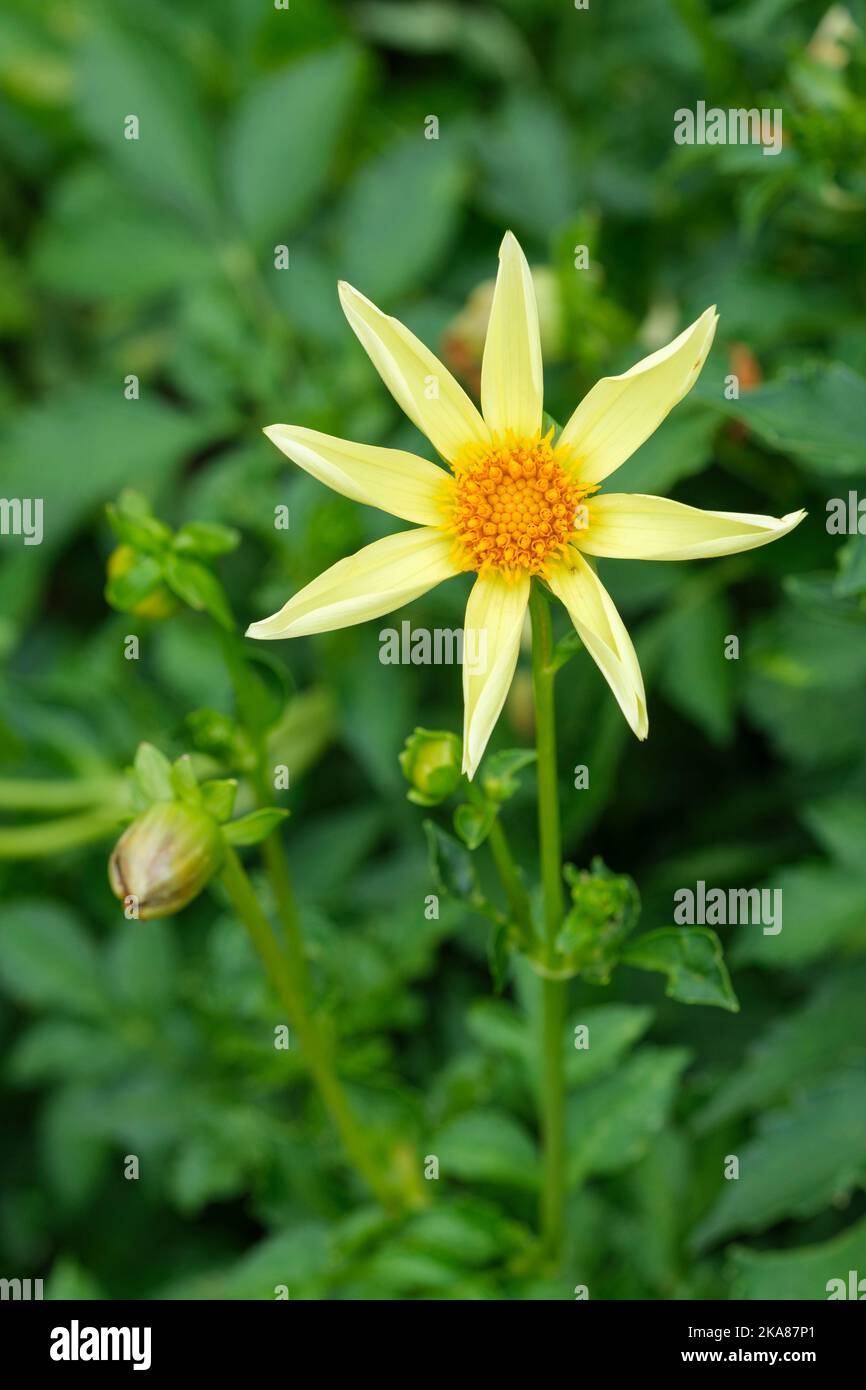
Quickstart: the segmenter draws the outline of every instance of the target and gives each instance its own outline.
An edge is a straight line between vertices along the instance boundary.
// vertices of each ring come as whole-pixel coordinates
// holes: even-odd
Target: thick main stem
[[[544,908],[545,948],[548,966],[554,965],[555,943],[564,915],[560,821],[557,778],[552,630],[548,603],[535,581],[529,598],[532,627],[532,660],[536,731],[539,841]],[[553,1259],[560,1253],[565,1200],[564,1075],[564,1029],[567,986],[563,980],[542,979],[542,1011],[540,1121],[543,1146],[543,1177],[540,1204],[540,1224],[545,1252]]]
[[[386,1206],[394,1206],[394,1196],[378,1162],[369,1150],[366,1138],[340,1081],[333,1068],[327,1047],[312,1016],[307,1009],[302,982],[298,977],[297,962],[280,947],[240,861],[232,849],[228,847],[221,877],[235,912],[247,930],[274,987],[287,1010],[289,1020],[300,1041],[306,1063],[352,1162],[379,1200]]]

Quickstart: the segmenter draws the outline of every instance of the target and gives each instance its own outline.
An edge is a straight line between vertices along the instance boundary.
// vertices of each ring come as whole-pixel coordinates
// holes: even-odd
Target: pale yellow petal
[[[398,320],[383,313],[375,305],[346,282],[340,282],[339,289],[341,303],[350,324],[396,401],[445,459],[451,462],[468,443],[489,444],[489,431],[476,407],[445,366]]]
[[[281,424],[266,427],[264,432],[279,449],[303,469],[338,493],[355,501],[374,506],[395,516],[422,525],[441,525],[447,520],[447,501],[454,488],[453,476],[429,461],[404,451],[355,443],[309,429]]]
[[[453,539],[443,531],[428,526],[388,536],[339,561],[297,593],[279,612],[250,626],[246,636],[263,639],[276,639],[301,636],[351,626],[390,612],[409,602],[459,571],[459,565],[455,564]]]
[[[790,532],[807,514],[802,510],[779,518],[763,515],[701,510],[669,499],[639,494],[602,494],[587,500],[588,526],[574,542],[584,553],[607,557],[658,560],[686,560],[732,554],[764,545]]]
[[[548,581],[552,590],[565,606],[584,645],[604,675],[628,723],[639,739],[647,738],[648,720],[644,685],[637,657],[629,635],[612,600],[590,565],[578,553],[571,551],[566,558],[549,567]]]
[[[504,576],[501,572],[490,570],[479,573],[469,597],[465,616],[463,654],[464,725],[463,748],[463,770],[471,779],[476,771],[506,698],[517,663],[521,633],[529,595],[530,583],[528,575]]]
[[[522,249],[510,230],[504,237],[499,254],[500,262],[484,349],[481,379],[481,400],[484,419],[494,433],[502,434],[509,430],[522,437],[530,437],[540,431],[543,406],[543,373],[537,304],[531,273]]]
[[[700,372],[713,340],[718,317],[714,308],[708,308],[700,318],[668,345],[650,355],[620,376],[603,378],[588,393],[566,424],[558,443],[570,451],[576,476],[586,483],[599,483],[631,456],[691,388]]]

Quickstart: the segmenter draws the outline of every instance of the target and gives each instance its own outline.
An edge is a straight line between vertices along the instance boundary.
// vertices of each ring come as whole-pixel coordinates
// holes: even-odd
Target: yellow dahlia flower
[[[503,239],[481,373],[481,413],[440,361],[411,332],[343,281],[338,292],[348,321],[397,402],[450,466],[449,470],[405,451],[354,443],[301,427],[276,424],[264,432],[295,463],[339,493],[417,525],[377,541],[335,564],[295,595],[279,612],[248,627],[249,637],[275,640],[331,630],[381,617],[462,571],[477,572],[465,615],[464,650],[487,653],[484,663],[464,663],[463,770],[472,778],[504,703],[515,669],[531,583],[542,579],[565,606],[581,639],[601,670],[637,738],[646,738],[648,724],[644,686],[634,647],[617,610],[587,556],[679,561],[724,555],[760,546],[790,531],[806,515],[802,510],[781,518],[700,509],[649,495],[599,492],[599,486],[647,439],[696,381],[712,342],[718,317],[712,307],[667,346],[651,354],[622,375],[602,379],[587,394],[556,439],[543,429],[543,377],[538,316],[531,274],[519,243],[509,231]]]

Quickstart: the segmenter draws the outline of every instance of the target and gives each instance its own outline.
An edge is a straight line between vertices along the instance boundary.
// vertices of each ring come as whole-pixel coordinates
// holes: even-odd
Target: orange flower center
[[[485,566],[536,574],[542,572],[546,562],[586,525],[583,500],[592,489],[578,484],[558,461],[549,435],[543,438],[497,440],[491,451],[473,445],[455,462],[456,486],[454,525],[470,569],[480,570]]]

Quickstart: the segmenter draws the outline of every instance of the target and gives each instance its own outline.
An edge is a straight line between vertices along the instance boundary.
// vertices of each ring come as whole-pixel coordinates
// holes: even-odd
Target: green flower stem
[[[123,814],[121,810],[95,809],[45,822],[0,828],[0,859],[32,859],[49,857],[96,842],[115,832]]]
[[[250,708],[245,688],[246,657],[238,628],[228,631],[215,624],[223,657],[233,689],[238,717],[254,745],[256,761],[251,778],[258,808],[268,808],[275,802],[269,776],[266,739],[259,730],[254,711]],[[306,998],[309,994],[310,980],[294,890],[281,836],[278,829],[263,842],[261,853],[274,896],[286,946],[294,972]]]
[[[507,836],[498,816],[492,825],[488,838],[491,852],[497,872],[507,897],[511,913],[523,933],[527,945],[532,944],[533,928],[529,898],[516,866]]]
[[[333,1067],[331,1057],[314,1019],[307,1009],[302,988],[293,962],[280,947],[240,861],[233,849],[227,847],[226,856],[220,877],[237,916],[245,927],[264,965],[273,986],[287,1010],[289,1020],[300,1041],[306,1063],[352,1162],[378,1200],[387,1207],[395,1206],[395,1196],[379,1162],[370,1150],[364,1133]]]
[[[125,784],[123,777],[107,776],[103,778],[89,778],[56,780],[35,778],[31,779],[0,779],[0,810],[70,811],[107,802],[122,802]]]
[[[521,929],[527,947],[533,943],[533,928],[530,899],[519,873],[501,817],[497,815],[488,834],[488,843],[496,870],[508,902],[512,918]],[[466,789],[470,801],[480,809],[485,808],[486,800],[483,792],[475,783],[467,782]]]
[[[548,603],[536,580],[529,595],[532,630],[532,662],[536,728],[539,833],[546,953],[549,966],[555,964],[555,942],[564,914],[560,818],[557,780],[552,627]],[[544,1251],[553,1260],[560,1253],[565,1200],[564,1071],[564,1049],[563,1036],[567,990],[565,981],[542,979],[542,1015],[540,1115],[544,1160],[540,1210],[540,1222]]]

